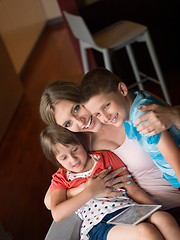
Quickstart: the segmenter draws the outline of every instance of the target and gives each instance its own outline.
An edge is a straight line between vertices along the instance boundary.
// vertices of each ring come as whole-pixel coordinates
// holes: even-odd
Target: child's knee
[[[150,219],[149,217],[149,222],[150,222],[154,224],[162,224],[167,222],[167,223],[171,221],[172,221],[173,217],[168,213],[163,211],[158,211],[151,215]]]

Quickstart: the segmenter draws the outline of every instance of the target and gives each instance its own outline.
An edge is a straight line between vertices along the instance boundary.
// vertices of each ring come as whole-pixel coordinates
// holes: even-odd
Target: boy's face
[[[76,173],[85,171],[89,170],[88,167],[88,158],[87,153],[83,147],[82,145],[76,144],[69,144],[65,146],[59,143],[57,144],[56,145],[56,152],[57,150],[56,158],[59,163],[66,169],[72,172]]]
[[[118,91],[116,92],[111,92],[106,94],[102,93],[94,96],[90,98],[90,100],[84,104],[85,107],[92,115],[97,117],[101,122],[105,124],[109,124],[113,125],[117,127],[121,126],[129,117],[130,105],[129,101],[126,97],[128,93],[128,91],[126,85],[121,82],[118,87]]]

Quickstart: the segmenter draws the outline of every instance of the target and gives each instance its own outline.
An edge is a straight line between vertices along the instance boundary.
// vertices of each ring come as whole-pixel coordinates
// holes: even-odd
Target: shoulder
[[[94,156],[96,156],[96,159],[97,157],[99,162],[103,162],[105,164],[105,168],[110,167],[108,166],[112,166],[115,170],[116,167],[116,169],[120,167],[124,166],[124,164],[120,158],[114,153],[110,151],[106,150],[101,150],[103,151],[97,151],[89,153]]]
[[[108,150],[101,150],[97,151],[93,151],[89,153],[94,156],[99,156],[99,158],[103,158],[111,156],[113,157],[117,157],[114,153]]]
[[[135,99],[132,105],[130,115],[129,120],[124,123],[125,129],[127,135],[129,139],[135,138],[138,142],[141,138],[144,142],[144,140],[149,144],[156,144],[158,143],[160,139],[161,133],[157,134],[153,136],[148,137],[147,135],[143,134],[141,134],[138,130],[137,132],[137,127],[134,126],[134,121],[139,117],[147,113],[147,111],[143,112],[141,112],[139,111],[143,105],[154,104],[152,103],[164,105],[159,101],[159,100],[154,97],[156,96],[154,96],[149,93],[143,91],[139,91],[132,94],[136,95],[135,96]],[[140,123],[140,125],[144,123],[144,121]]]
[[[55,172],[52,176],[52,182],[58,182],[62,180],[62,179],[66,179],[66,170],[64,169],[59,168],[56,172],[56,174]]]
[[[60,168],[51,176],[55,177],[53,176],[61,176],[65,174],[66,174],[66,170],[61,168]]]
[[[130,119],[134,121],[139,117],[142,115],[143,115],[147,112],[141,112],[139,111],[143,105],[147,105],[155,103],[155,104],[164,105],[159,99],[155,97],[156,96],[151,94],[151,93],[143,91],[137,91],[139,92],[134,92],[133,94],[135,97],[135,99],[131,107],[130,118]]]
[[[66,171],[65,169],[61,169],[59,168],[56,173],[55,172],[52,176],[51,185],[51,191],[58,189],[66,189],[68,184],[66,175]]]

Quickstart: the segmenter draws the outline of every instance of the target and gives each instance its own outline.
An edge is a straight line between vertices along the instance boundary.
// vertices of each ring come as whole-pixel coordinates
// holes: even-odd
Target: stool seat
[[[102,48],[119,49],[123,47],[127,44],[130,44],[134,42],[134,39],[138,37],[142,34],[147,30],[147,27],[143,25],[129,21],[120,21],[102,30],[95,34],[93,34],[93,38],[96,45]]]
[[[146,81],[151,81],[155,83],[160,85],[165,99],[167,103],[171,104],[170,98],[167,89],[157,58],[149,32],[147,27],[138,23],[133,22],[124,20],[125,21],[120,21],[107,27],[96,33],[92,34],[89,30],[86,24],[81,16],[74,15],[67,12],[63,11],[65,17],[73,34],[79,41],[84,73],[86,73],[90,70],[89,65],[87,53],[87,49],[91,48],[96,50],[102,53],[104,61],[105,68],[113,72],[111,60],[111,56],[112,52],[124,47],[126,49],[129,59],[136,81],[137,82],[128,86],[129,89],[137,86],[140,90],[144,89],[143,83]],[[133,51],[131,44],[136,42],[144,42],[146,45],[156,73],[157,79],[151,77],[146,74],[139,71]]]

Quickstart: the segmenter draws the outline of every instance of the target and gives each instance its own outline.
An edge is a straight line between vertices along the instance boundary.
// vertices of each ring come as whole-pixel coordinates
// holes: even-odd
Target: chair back
[[[65,17],[68,23],[73,34],[77,39],[81,40],[86,43],[88,43],[93,46],[96,45],[88,28],[86,24],[81,16],[74,15],[69,13],[65,11],[63,11]]]

